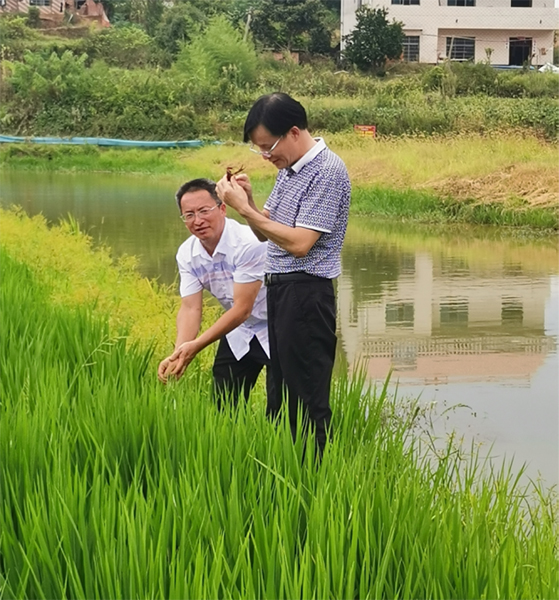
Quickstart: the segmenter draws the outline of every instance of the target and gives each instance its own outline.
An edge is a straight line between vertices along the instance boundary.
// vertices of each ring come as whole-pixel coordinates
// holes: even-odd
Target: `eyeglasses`
[[[276,141],[269,150],[265,151],[262,151],[255,149],[254,144],[251,144],[249,149],[253,152],[260,155],[265,158],[270,158],[272,154],[272,153],[280,141],[284,136],[282,134]]]
[[[183,222],[188,223],[194,221],[197,216],[204,219],[208,217],[210,213],[221,205],[217,204],[211,208],[203,208],[197,211],[187,212],[180,215],[180,218]]]

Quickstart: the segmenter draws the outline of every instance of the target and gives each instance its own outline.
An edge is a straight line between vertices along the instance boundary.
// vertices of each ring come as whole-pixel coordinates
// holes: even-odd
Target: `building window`
[[[413,328],[414,322],[414,307],[413,303],[407,302],[391,302],[386,305],[385,312],[385,322],[387,327],[404,328]]]
[[[51,0],[29,0],[29,5],[32,6],[50,6],[51,2]]]
[[[474,60],[475,56],[475,38],[447,37],[446,40],[446,56],[452,60],[463,61]]]
[[[506,297],[502,299],[501,314],[501,320],[503,325],[522,325],[523,321],[523,306],[521,300],[514,298]]]
[[[402,48],[403,50],[403,57],[404,61],[409,62],[419,62],[419,36],[406,36],[403,42]]]
[[[447,328],[456,326],[467,325],[469,316],[469,308],[467,299],[463,298],[445,298],[440,305],[440,323],[442,328]]]
[[[418,5],[420,4],[420,0],[391,0],[392,5]]]
[[[511,7],[532,7],[532,0],[511,0]]]
[[[450,6],[476,6],[476,0],[447,0],[447,5]]]

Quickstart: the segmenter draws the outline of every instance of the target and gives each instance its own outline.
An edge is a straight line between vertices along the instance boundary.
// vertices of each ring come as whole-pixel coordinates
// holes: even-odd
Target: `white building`
[[[454,60],[473,60],[477,62],[489,59],[492,65],[522,65],[527,61],[534,65],[542,65],[553,60],[554,30],[559,26],[559,9],[555,8],[552,0],[342,0],[341,21],[341,36],[349,35],[356,23],[355,11],[362,6],[388,9],[388,19],[403,22],[406,37],[403,49],[404,60],[426,63],[436,63],[448,57]]]

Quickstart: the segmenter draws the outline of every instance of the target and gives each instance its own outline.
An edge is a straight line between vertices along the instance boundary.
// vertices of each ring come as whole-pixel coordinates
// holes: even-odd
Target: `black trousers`
[[[273,387],[272,393],[268,395],[267,413],[273,418],[280,411],[284,397],[287,399],[291,429],[294,440],[296,435],[298,410],[302,409],[304,420],[315,428],[317,446],[321,455],[327,441],[331,417],[331,411],[329,399],[336,344],[336,303],[332,280],[312,277],[283,282],[280,277],[278,282],[268,284],[267,294],[268,319]]]
[[[270,360],[260,344],[256,336],[251,339],[249,352],[239,360],[235,358],[225,337],[220,339],[213,366],[214,390],[214,397],[220,407],[226,402],[232,402],[236,407],[241,391],[246,401],[263,367],[270,364]],[[267,366],[267,388],[269,389],[271,378],[270,370]]]

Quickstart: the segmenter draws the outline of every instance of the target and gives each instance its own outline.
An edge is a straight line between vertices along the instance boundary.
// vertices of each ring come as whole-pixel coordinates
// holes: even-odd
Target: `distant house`
[[[95,22],[102,26],[109,26],[110,24],[101,2],[95,2],[95,0],[0,0],[0,14],[11,13],[20,13],[24,14],[28,12],[29,8],[34,7],[39,8],[41,21],[56,25],[62,23],[65,13],[71,13],[79,16],[80,20]]]
[[[403,47],[403,59],[407,61],[418,61],[424,63],[436,63],[447,58],[459,61],[488,61],[492,64],[501,66],[530,64],[542,65],[553,60],[554,31],[559,23],[559,9],[554,7],[554,0],[341,0],[341,38],[350,33],[356,24],[355,11],[362,6],[388,9],[388,18],[404,23],[405,40]]]

